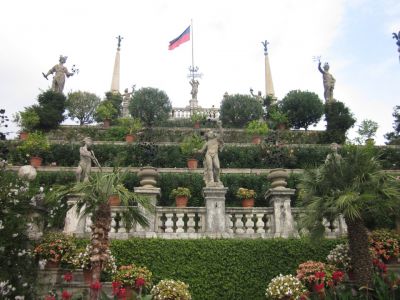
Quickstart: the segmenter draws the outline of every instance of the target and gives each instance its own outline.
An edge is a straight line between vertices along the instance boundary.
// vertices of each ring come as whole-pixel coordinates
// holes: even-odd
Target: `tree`
[[[385,134],[385,138],[389,141],[385,144],[394,145],[400,145],[400,107],[399,105],[395,107],[393,112],[392,115],[395,119],[393,125],[393,127],[394,131],[390,132]]]
[[[117,116],[121,114],[121,105],[123,100],[122,95],[118,92],[119,93],[107,92],[106,91],[105,96],[106,96],[105,101],[107,101],[111,102],[113,106],[117,111]]]
[[[323,102],[319,99],[318,95],[312,92],[307,91],[293,90],[288,93],[282,100],[280,104],[282,112],[287,115],[290,127],[294,127],[296,129],[304,128],[307,130],[310,125],[318,123],[322,116],[324,111],[324,107]]]
[[[92,93],[86,92],[79,91],[73,92],[68,94],[68,98],[66,103],[66,107],[68,110],[68,116],[72,119],[77,118],[81,125],[94,123],[94,114],[98,105],[100,104],[100,98],[96,95]]]
[[[366,119],[361,122],[361,124],[357,127],[359,127],[357,131],[359,137],[355,139],[361,144],[368,140],[372,139],[375,135],[377,130],[378,130],[378,123],[374,121],[369,119]]]
[[[8,123],[9,119],[7,115],[5,115],[5,109],[0,109],[0,140],[5,140],[8,133],[9,132],[3,132],[3,127],[6,128],[8,127],[7,121]]]
[[[307,213],[302,216],[300,222],[301,226],[308,229],[312,237],[317,238],[322,237],[325,231],[323,220],[332,221],[342,215],[347,225],[351,260],[356,279],[356,283],[360,286],[370,286],[373,272],[372,259],[370,254],[366,221],[371,215],[378,216],[386,215],[394,217],[400,214],[400,203],[398,199],[400,195],[400,186],[394,177],[382,171],[381,165],[372,145],[363,146],[347,145],[344,150],[346,154],[343,158],[339,155],[330,155],[324,164],[317,168],[305,170],[299,186],[300,204],[304,206]]]
[[[263,117],[263,111],[262,104],[258,100],[252,97],[247,95],[236,94],[234,95],[225,95],[221,105],[220,114],[220,118],[223,124],[227,126],[240,127],[244,127],[248,123],[253,120],[257,120]]]
[[[149,87],[150,88],[142,88],[134,93],[131,101],[129,106],[129,110],[132,116],[140,119],[145,125],[149,126],[153,126],[157,124],[167,120],[169,117],[172,107],[171,103],[167,95],[164,91]]]
[[[332,143],[334,142],[340,144],[344,143],[346,138],[346,134],[347,130],[354,126],[356,120],[353,116],[348,107],[346,107],[343,102],[338,101],[327,103],[325,105],[325,120],[327,123],[326,128],[325,143]]]
[[[62,93],[55,92],[51,90],[49,90],[42,93],[38,95],[38,105],[36,104],[30,107],[38,114],[39,118],[39,122],[34,129],[42,130],[46,131],[54,129],[58,127],[65,119],[64,115],[66,98]]]

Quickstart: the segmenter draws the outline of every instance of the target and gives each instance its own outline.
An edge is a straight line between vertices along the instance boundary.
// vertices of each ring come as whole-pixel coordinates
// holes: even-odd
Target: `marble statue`
[[[199,81],[197,80],[192,79],[189,83],[191,84],[192,88],[191,92],[192,98],[193,99],[197,99],[198,89]]]
[[[318,69],[323,75],[324,95],[324,97],[326,102],[330,102],[334,101],[333,96],[333,92],[336,80],[334,78],[329,72],[329,64],[327,63],[324,64],[323,69],[321,67],[321,63],[319,60]]]
[[[330,148],[331,152],[327,154],[325,161],[325,165],[326,164],[333,160],[340,160],[342,157],[338,152],[339,145],[336,143],[332,143],[330,146]]]
[[[99,168],[101,168],[99,163],[92,150],[91,151],[91,147],[93,143],[92,139],[90,137],[86,137],[83,141],[84,145],[80,148],[80,161],[76,171],[76,177],[78,182],[82,182],[81,181],[85,182],[89,180],[89,176],[91,171],[92,160]]]
[[[133,85],[132,88],[132,92],[129,92],[128,88],[127,87],[124,91],[122,105],[122,117],[124,118],[129,117],[129,105],[131,98],[132,95],[135,91],[135,86],[137,85]]]
[[[262,92],[260,91],[259,90],[257,94],[258,95],[254,94],[254,90],[251,88],[250,87],[250,92],[252,96],[253,97],[257,100],[262,104],[264,103],[264,98],[262,96]]]
[[[206,142],[202,148],[197,152],[201,153],[205,152],[204,165],[204,179],[207,187],[212,186],[224,186],[220,180],[220,163],[218,155],[218,151],[222,151],[224,144],[223,139],[223,133],[220,119],[217,122],[219,132],[215,132],[214,130],[210,130],[205,134]]]
[[[55,73],[53,77],[52,86],[52,90],[55,92],[62,93],[64,88],[65,82],[65,77],[69,77],[74,75],[74,72],[70,73],[66,67],[64,65],[67,59],[67,56],[64,56],[60,55],[59,62],[60,63],[56,65],[51,68],[47,73],[47,74],[42,73],[45,78],[48,79],[48,76]]]

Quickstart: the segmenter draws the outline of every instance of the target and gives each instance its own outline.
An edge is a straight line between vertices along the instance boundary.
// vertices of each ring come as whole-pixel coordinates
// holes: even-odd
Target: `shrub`
[[[29,132],[33,130],[39,124],[40,120],[38,115],[33,107],[26,107],[24,111],[18,112],[14,115],[14,117],[13,121],[20,127],[22,131],[25,131]]]
[[[280,104],[282,112],[287,115],[290,127],[294,127],[295,129],[304,128],[307,130],[310,125],[318,123],[324,111],[324,106],[322,102],[319,98],[317,94],[307,91],[293,90],[288,93],[282,100]]]
[[[157,300],[167,299],[172,300],[192,300],[191,296],[189,292],[189,286],[183,282],[178,280],[177,281],[173,280],[161,280],[158,284],[153,287],[151,291],[152,299]]]
[[[263,114],[263,110],[262,105],[259,101],[248,95],[243,95],[238,94],[234,95],[229,95],[224,98],[221,105],[220,112],[220,119],[226,127],[232,126],[233,127],[244,127],[249,121],[260,119]]]
[[[33,128],[35,129],[47,131],[57,128],[65,119],[64,114],[66,102],[66,97],[62,94],[49,90],[38,95],[38,105],[34,105],[30,107],[36,112],[39,117],[39,123]]]
[[[173,198],[181,196],[184,196],[189,198],[191,197],[191,193],[189,188],[181,187],[177,187],[177,188],[172,190],[170,194],[171,197]]]
[[[114,107],[111,101],[106,101],[108,100],[101,102],[96,109],[95,116],[95,118],[97,122],[101,122],[105,120],[109,119],[109,120],[117,118],[118,114],[118,110]]]
[[[325,105],[325,121],[327,122],[324,143],[331,143],[335,142],[341,144],[345,142],[347,130],[353,127],[356,121],[349,109],[343,103],[339,101],[333,102],[327,102]]]
[[[49,150],[50,146],[46,136],[43,133],[39,132],[32,132],[34,133],[30,133],[26,140],[24,140],[20,146],[18,148],[22,153],[31,155],[32,156],[40,156],[44,154]]]
[[[197,154],[197,151],[200,150],[205,142],[198,134],[191,134],[193,135],[185,136],[183,140],[180,144],[180,149],[183,155],[188,158],[191,158],[199,156],[199,154]]]
[[[269,284],[266,290],[266,297],[269,299],[279,300],[282,299],[298,299],[305,294],[306,290],[301,282],[297,278],[292,275],[280,275],[273,278]]]
[[[246,126],[246,132],[251,135],[265,135],[268,131],[269,129],[267,123],[264,122],[259,120],[252,120],[254,121],[250,121]]]

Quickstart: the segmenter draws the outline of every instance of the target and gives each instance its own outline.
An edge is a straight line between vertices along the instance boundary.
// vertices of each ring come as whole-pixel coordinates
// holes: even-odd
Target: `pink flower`
[[[139,279],[138,277],[135,281],[135,287],[138,288],[139,288],[145,285],[146,283],[144,279],[139,277]]]
[[[118,299],[123,299],[125,300],[127,295],[126,294],[126,289],[124,288],[120,288],[118,293],[117,295]]]
[[[321,284],[315,284],[314,286],[314,290],[317,292],[321,292],[324,288],[324,283],[319,283]]]
[[[48,294],[45,298],[45,300],[56,300],[55,296],[49,295]]]
[[[121,283],[116,281],[114,282],[112,282],[112,287],[113,291],[112,293],[113,295],[117,295],[119,292],[121,285]]]
[[[315,276],[317,279],[321,279],[325,277],[325,272],[315,272]]]
[[[343,272],[338,270],[339,271],[335,271],[332,275],[332,279],[336,282],[340,282],[343,278],[344,274]]]
[[[90,288],[97,291],[101,289],[102,286],[100,282],[99,281],[98,279],[97,281],[96,281],[92,283],[91,282]]]
[[[72,295],[72,293],[70,293],[66,290],[65,289],[62,293],[62,298],[63,300],[67,300],[71,299]]]
[[[68,272],[64,274],[64,281],[68,282],[72,281],[73,277],[73,276],[71,272]]]

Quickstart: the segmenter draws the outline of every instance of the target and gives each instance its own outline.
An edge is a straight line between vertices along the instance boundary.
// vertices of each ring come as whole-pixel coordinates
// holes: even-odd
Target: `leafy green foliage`
[[[102,102],[97,106],[95,114],[95,119],[98,123],[99,122],[109,119],[109,120],[116,119],[118,115],[118,111],[114,106],[111,101],[107,100],[106,100]]]
[[[110,91],[105,93],[105,101],[106,101],[110,102],[117,111],[117,115],[118,117],[121,113],[121,106],[123,99],[121,94],[112,92],[111,93]]]
[[[393,126],[394,131],[390,132],[385,134],[385,138],[388,140],[387,144],[394,145],[399,145],[400,143],[400,105],[396,105],[398,106],[395,106],[392,115],[394,117],[394,121]]]
[[[263,116],[263,111],[262,104],[257,100],[250,96],[246,95],[234,94],[236,95],[229,95],[224,98],[221,105],[220,112],[220,119],[225,127],[243,127],[250,121],[259,119]]]
[[[126,118],[122,118],[118,119],[118,123],[126,132],[126,134],[132,134],[136,133],[140,130],[142,129],[142,124],[140,120],[141,119],[129,117],[124,117]]]
[[[92,93],[88,92],[76,91],[78,92],[73,92],[68,94],[68,98],[66,103],[66,107],[68,111],[68,115],[72,120],[76,118],[79,120],[80,125],[89,124],[94,123],[94,114],[101,100],[98,96]]]
[[[132,239],[128,240],[113,240],[111,246],[112,251],[116,258],[117,263],[125,265],[132,263],[147,266],[153,274],[155,283],[162,279],[170,278],[183,281],[189,285],[189,289],[194,300],[199,299],[205,300],[224,299],[265,299],[265,290],[267,282],[277,275],[294,273],[300,263],[309,260],[316,260],[323,261],[329,252],[339,242],[335,240],[324,240],[316,245],[305,239],[273,239],[239,240],[217,239],[181,240],[147,239]]]
[[[40,156],[44,154],[49,150],[50,146],[49,142],[47,138],[43,133],[39,132],[32,132],[34,133],[30,133],[26,140],[24,140],[20,146],[19,145],[18,150],[22,152],[24,155],[28,154],[32,156]]]
[[[197,151],[201,149],[205,141],[197,134],[191,134],[193,135],[185,136],[183,140],[180,144],[180,149],[183,155],[184,155],[189,158],[193,158]]]
[[[326,143],[332,143],[334,142],[340,144],[344,143],[346,138],[346,134],[347,130],[354,126],[356,121],[349,109],[343,103],[339,101],[329,102],[325,104],[325,121],[327,122],[326,129],[326,133],[324,141]]]
[[[246,126],[246,132],[251,135],[265,135],[268,131],[269,129],[267,123],[263,122],[265,121],[256,120],[252,120],[254,121],[250,121]]]
[[[39,117],[39,122],[33,129],[48,131],[57,128],[65,119],[64,114],[66,103],[66,97],[62,93],[58,93],[51,90],[49,90],[42,93],[38,95],[38,105],[30,106],[36,113]]]
[[[280,104],[282,112],[287,115],[290,127],[294,127],[296,129],[304,128],[307,130],[310,125],[318,123],[324,111],[324,106],[322,102],[319,98],[317,94],[307,91],[293,90],[288,93],[282,100]]]
[[[138,118],[147,126],[153,126],[157,124],[167,120],[172,109],[171,103],[167,95],[164,91],[159,90],[155,88],[141,88],[133,94],[132,100],[129,105],[129,110],[132,116]]]
[[[23,111],[15,113],[13,121],[19,126],[20,126],[23,131],[31,131],[38,125],[40,120],[38,115],[33,107],[31,106],[32,107],[28,107]]]

